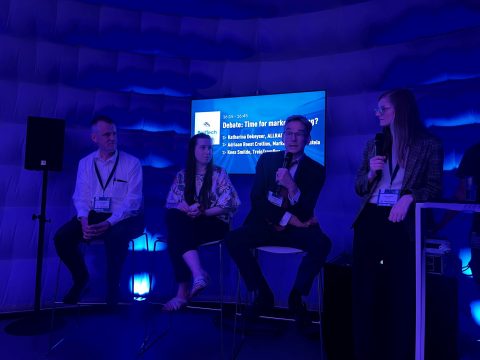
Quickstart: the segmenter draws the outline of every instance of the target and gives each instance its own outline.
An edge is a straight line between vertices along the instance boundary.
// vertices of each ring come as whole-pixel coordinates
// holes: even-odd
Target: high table
[[[423,203],[416,203],[415,212],[415,255],[416,277],[416,327],[415,360],[424,360],[425,330],[425,295],[426,283],[425,249],[422,245],[422,209],[440,209],[464,212],[480,212],[480,204],[468,203],[433,202],[432,202],[427,202]]]

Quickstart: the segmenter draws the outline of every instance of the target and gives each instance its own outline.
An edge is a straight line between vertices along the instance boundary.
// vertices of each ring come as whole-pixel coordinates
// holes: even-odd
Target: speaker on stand
[[[352,271],[351,260],[344,257],[340,257],[334,262],[325,264],[324,269],[324,312],[323,319],[325,348],[328,360],[353,360],[354,353],[353,345],[352,306]]]
[[[40,310],[41,300],[41,286],[45,237],[45,223],[48,221],[46,217],[46,208],[48,177],[48,171],[61,171],[63,162],[65,125],[65,121],[51,118],[37,117],[29,116],[27,122],[27,126],[25,160],[24,167],[28,170],[42,171],[42,179],[41,210],[39,215],[34,214],[31,219],[39,221],[38,243],[37,248],[36,271],[34,306],[33,314],[15,321],[9,324],[5,327],[5,331],[12,335],[34,335],[44,333],[49,331],[57,324],[53,324],[49,315],[42,314]]]

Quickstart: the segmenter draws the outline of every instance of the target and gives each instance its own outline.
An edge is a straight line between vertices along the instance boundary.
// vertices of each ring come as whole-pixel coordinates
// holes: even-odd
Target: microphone
[[[293,154],[289,152],[286,152],[284,158],[283,165],[282,163],[282,168],[287,168],[287,170],[290,166],[293,158]]]
[[[384,151],[383,153],[384,145],[384,134],[382,133],[377,133],[375,136],[374,145],[375,143],[375,156],[384,156]]]
[[[385,135],[382,133],[377,133],[375,136],[374,145],[375,143],[375,156],[384,156],[384,149]],[[382,170],[377,170],[376,173],[377,176],[381,176]]]
[[[282,166],[282,168],[287,168],[287,170],[290,166],[293,158],[293,154],[289,152],[286,152],[284,158]],[[278,196],[279,196],[282,188],[283,187],[279,184],[278,183],[275,191],[275,195]]]

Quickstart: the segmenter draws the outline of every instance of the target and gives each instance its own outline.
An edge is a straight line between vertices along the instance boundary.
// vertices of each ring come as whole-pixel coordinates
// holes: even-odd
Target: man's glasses
[[[375,114],[379,113],[377,114],[382,115],[386,112],[386,110],[391,109],[391,107],[385,107],[381,106],[383,107],[376,107],[374,108],[374,112]]]
[[[297,132],[285,131],[284,134],[286,138],[292,138],[294,137],[299,138],[303,138],[307,135],[306,134],[305,132]]]

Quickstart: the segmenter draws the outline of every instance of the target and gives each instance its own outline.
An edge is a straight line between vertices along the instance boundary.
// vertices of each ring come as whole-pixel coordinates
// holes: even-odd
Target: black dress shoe
[[[274,300],[272,292],[259,292],[255,298],[252,305],[248,306],[245,312],[245,319],[248,321],[253,321],[257,319],[260,315],[265,314],[269,312],[273,309],[274,305]]]
[[[119,303],[120,297],[120,286],[116,283],[114,284],[107,284],[106,303],[110,306],[115,306]]]
[[[88,281],[88,277],[83,280],[75,282],[71,288],[64,297],[63,299],[63,303],[72,305],[77,304],[80,300],[83,294],[85,293]]]
[[[303,329],[309,326],[311,322],[307,309],[305,302],[304,302],[300,293],[294,290],[290,294],[288,302],[289,306],[289,310],[292,314],[296,322],[296,324],[299,329]]]

